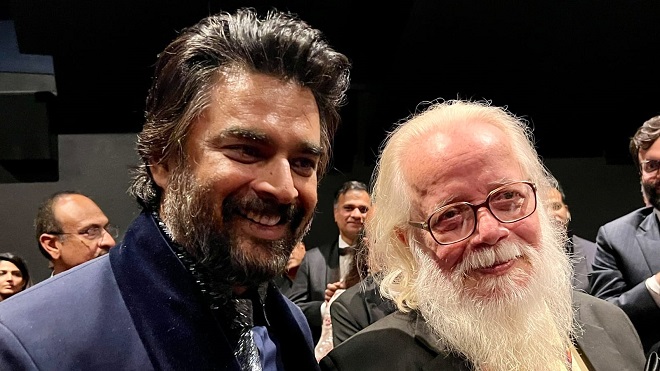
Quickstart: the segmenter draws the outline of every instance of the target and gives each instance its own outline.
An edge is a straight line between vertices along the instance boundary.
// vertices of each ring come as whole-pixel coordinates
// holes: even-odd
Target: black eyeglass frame
[[[514,181],[502,185],[489,192],[484,202],[476,205],[468,202],[458,202],[439,207],[432,212],[425,222],[408,221],[409,225],[429,232],[434,241],[440,245],[448,245],[460,242],[465,240],[472,236],[476,230],[477,222],[477,212],[481,207],[485,207],[495,219],[502,223],[513,223],[525,219],[534,213],[538,206],[537,195],[537,187],[532,181]],[[456,205],[466,205],[470,207],[474,213],[475,221],[471,232],[464,237],[451,242],[439,242],[431,230],[430,225],[431,220],[435,214],[444,209]],[[489,202],[492,195],[513,184],[518,184],[519,182],[530,186],[532,190],[534,203],[534,207],[527,215],[509,221],[502,220],[493,213],[490,207]]]

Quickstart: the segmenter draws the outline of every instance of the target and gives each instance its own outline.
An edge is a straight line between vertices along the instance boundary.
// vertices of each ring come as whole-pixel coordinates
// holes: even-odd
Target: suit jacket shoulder
[[[644,370],[645,356],[640,339],[632,323],[623,310],[611,303],[574,290],[573,304],[576,309],[576,320],[580,328],[576,338],[577,343],[581,351],[595,370],[629,371]]]
[[[298,271],[287,296],[294,302],[299,305],[312,302],[323,302],[325,297],[324,292],[327,284],[328,268],[327,258],[324,253],[320,248],[316,247],[308,250],[302,260]]]
[[[592,267],[596,251],[596,243],[578,236],[576,235],[572,235],[571,240],[573,247],[573,254],[572,258],[573,268],[573,272],[572,283],[575,289],[590,294],[589,277],[592,271]]]
[[[418,317],[417,312],[406,313],[394,312],[369,326],[337,346],[320,361],[321,370],[376,371],[387,370],[408,371],[425,369],[434,370],[454,370],[467,371],[471,369],[468,363],[462,358],[437,345],[434,337],[422,319]]]
[[[333,341],[334,345],[337,346],[354,334],[393,312],[396,310],[396,306],[391,300],[383,298],[379,291],[378,286],[370,274],[359,283],[349,288],[338,297],[333,303],[330,308],[331,319],[332,323]]]
[[[622,223],[627,224],[637,225],[655,210],[652,206],[645,206],[633,210],[610,221],[603,225]]]
[[[67,370],[84,369],[108,370],[107,360],[112,359],[115,369],[134,369],[151,370],[153,367],[123,300],[112,271],[108,254],[82,264],[50,278],[0,303],[0,365],[12,365],[13,369]],[[76,288],[77,294],[73,295],[71,288]]]
[[[593,263],[596,250],[597,246],[595,242],[581,237],[576,235],[573,235],[574,252],[585,258],[589,273],[591,270],[591,266]]]
[[[660,309],[646,287],[645,280],[660,271],[660,226],[653,207],[644,207],[620,217],[600,227],[596,238],[597,248],[594,260],[592,273],[589,277],[590,293],[595,296],[608,301],[623,309],[631,320],[641,338],[645,351],[660,340]]]

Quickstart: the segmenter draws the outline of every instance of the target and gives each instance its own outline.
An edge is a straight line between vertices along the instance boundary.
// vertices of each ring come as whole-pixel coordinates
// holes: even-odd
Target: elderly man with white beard
[[[523,120],[502,108],[492,106],[486,102],[453,100],[434,103],[394,129],[386,140],[374,174],[373,203],[378,207],[366,227],[370,245],[370,260],[383,269],[378,277],[382,294],[396,303],[398,310],[356,334],[335,348],[320,363],[322,370],[476,370],[491,371],[514,370],[642,370],[645,360],[639,337],[625,313],[614,305],[574,290],[571,286],[571,265],[563,250],[565,230],[554,225],[542,204],[547,190],[557,184],[539,159],[530,129]]]

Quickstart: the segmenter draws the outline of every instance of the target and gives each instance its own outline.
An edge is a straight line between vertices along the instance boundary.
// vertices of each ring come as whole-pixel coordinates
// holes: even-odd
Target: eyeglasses
[[[91,227],[81,232],[50,232],[50,234],[63,235],[76,235],[81,236],[88,240],[96,240],[103,237],[105,232],[114,238],[117,238],[119,234],[119,228],[113,225],[109,225],[103,228],[99,227]]]
[[[448,245],[462,241],[470,237],[476,229],[477,211],[482,207],[486,207],[497,220],[502,223],[511,223],[519,221],[531,215],[536,209],[537,204],[536,195],[536,187],[534,183],[526,181],[516,181],[501,186],[491,191],[484,202],[477,205],[467,202],[458,202],[443,206],[434,211],[425,222],[408,221],[411,226],[428,231],[436,242],[441,245]]]
[[[653,173],[659,170],[660,168],[660,160],[646,160],[641,162],[641,166],[643,171],[646,173]]]

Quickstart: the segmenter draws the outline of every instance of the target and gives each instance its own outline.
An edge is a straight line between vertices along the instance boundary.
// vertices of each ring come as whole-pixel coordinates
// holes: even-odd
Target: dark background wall
[[[388,3],[314,0],[264,0],[246,1],[182,0],[178,1],[116,0],[111,2],[12,0],[0,3],[0,251],[16,251],[27,258],[37,281],[48,275],[45,259],[38,253],[31,223],[39,201],[56,190],[75,188],[91,195],[123,231],[138,210],[126,193],[129,179],[128,168],[137,162],[133,142],[142,122],[144,103],[155,57],[180,29],[215,11],[250,6],[263,10],[273,7],[294,12],[323,31],[334,46],[348,55],[354,65],[348,105],[342,109],[343,124],[334,143],[334,170],[320,182],[318,214],[306,242],[310,247],[337,236],[332,216],[332,194],[342,181],[352,179],[368,182],[380,144],[393,123],[408,116],[423,101],[458,98],[487,99],[528,120],[535,133],[538,151],[567,192],[576,233],[593,240],[599,225],[642,205],[638,177],[627,152],[628,140],[643,121],[659,113],[660,58],[660,2],[655,0],[598,2],[594,0],[526,2],[408,0]]]

